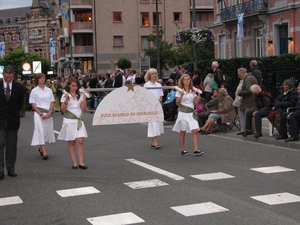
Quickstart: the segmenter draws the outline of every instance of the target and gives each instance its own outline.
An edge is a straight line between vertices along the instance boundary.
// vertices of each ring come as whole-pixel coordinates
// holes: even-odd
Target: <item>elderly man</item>
[[[210,83],[213,85],[211,85],[213,89],[218,88],[220,88],[222,83],[223,83],[224,79],[223,78],[222,72],[219,67],[219,63],[217,61],[213,61],[211,65],[211,69],[213,70],[213,75],[212,80],[214,80]]]
[[[286,143],[287,142],[294,141],[298,141],[298,132],[299,128],[298,124],[300,123],[300,97],[298,97],[297,105],[296,107],[296,111],[294,112],[283,112],[281,115],[279,132],[280,136],[275,139],[278,140],[284,139]],[[287,121],[289,118],[289,131],[288,131],[291,136],[288,139],[287,130]],[[299,95],[300,93],[300,83],[297,88],[297,91]]]
[[[118,68],[116,68],[115,73],[116,75],[113,83],[113,87],[115,88],[122,87],[123,85],[123,70],[122,70]]]
[[[17,154],[17,144],[18,130],[20,126],[20,121],[19,112],[24,102],[24,87],[20,83],[13,81],[14,75],[14,68],[11,66],[5,66],[3,73],[3,80],[0,81],[0,87],[3,89],[0,92],[0,180],[4,179],[4,164],[8,172],[8,176],[12,177],[16,177],[17,175],[15,172],[15,166]]]
[[[257,84],[261,86],[262,84],[262,76],[261,72],[258,68],[258,62],[256,60],[252,60],[250,63],[250,73],[256,78],[257,82]]]

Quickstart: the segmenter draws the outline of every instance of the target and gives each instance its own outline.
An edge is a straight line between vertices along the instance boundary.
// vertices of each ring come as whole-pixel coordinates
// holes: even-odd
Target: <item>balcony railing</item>
[[[200,7],[209,6],[213,6],[213,0],[195,0],[195,7]],[[190,0],[190,6],[193,6],[193,0]]]
[[[244,13],[244,16],[248,14],[256,13],[260,12],[264,12],[268,10],[268,0],[253,0],[246,2],[228,7],[223,9],[221,9],[221,21],[225,20],[234,19],[238,17],[238,14]]]
[[[93,46],[75,46],[73,47],[72,48],[72,54],[83,55],[89,55],[93,54]],[[71,54],[71,47],[67,47],[66,50],[66,54]]]
[[[70,4],[71,6],[74,5],[87,5],[92,6],[92,0],[70,0]]]
[[[91,22],[72,22],[71,25],[71,29],[72,31],[77,30],[93,30],[93,23]]]

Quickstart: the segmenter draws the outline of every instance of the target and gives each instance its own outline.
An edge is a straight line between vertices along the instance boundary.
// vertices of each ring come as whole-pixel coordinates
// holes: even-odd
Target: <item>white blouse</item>
[[[193,108],[194,108],[194,98],[197,96],[195,92],[190,91],[189,93],[184,93],[183,98],[182,96],[181,104],[188,107]],[[178,91],[176,91],[176,97],[181,97],[181,93]]]
[[[164,95],[163,92],[163,90],[161,89],[147,89],[155,95],[158,100],[160,99],[160,97]],[[149,81],[145,83],[144,86],[145,87],[162,87],[162,85],[160,83],[156,82],[154,84],[150,81]]]
[[[71,97],[69,97],[68,105],[67,106],[67,110],[71,112],[77,116],[78,117],[80,117],[82,113],[82,111],[80,107],[80,105],[83,100],[83,95],[81,94],[79,99]],[[61,98],[61,102],[64,102],[65,100],[65,94],[63,94]]]

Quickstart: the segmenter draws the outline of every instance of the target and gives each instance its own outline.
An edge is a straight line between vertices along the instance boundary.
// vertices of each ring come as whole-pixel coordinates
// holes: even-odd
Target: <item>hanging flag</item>
[[[23,43],[24,53],[27,54],[29,53],[29,43],[28,39],[29,41],[28,32],[28,28],[22,28],[22,33]]]
[[[64,37],[68,37],[69,35],[69,3],[68,1],[70,0],[60,0],[60,7],[62,18],[62,23],[63,33]]]
[[[50,53],[50,62],[51,66],[54,66],[54,60],[53,56],[55,55],[56,51],[56,46],[53,42],[53,38],[51,38],[49,39]]]
[[[5,54],[5,42],[0,42],[0,58],[2,58]]]
[[[244,37],[244,33],[243,22],[243,17],[244,13],[240,14],[239,13],[237,20],[237,37],[240,39]]]

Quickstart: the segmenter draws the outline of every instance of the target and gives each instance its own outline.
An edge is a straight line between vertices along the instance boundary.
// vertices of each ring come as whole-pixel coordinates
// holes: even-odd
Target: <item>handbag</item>
[[[278,109],[271,111],[267,117],[267,119],[271,121],[272,120],[274,119],[276,114],[279,113],[279,109]]]

